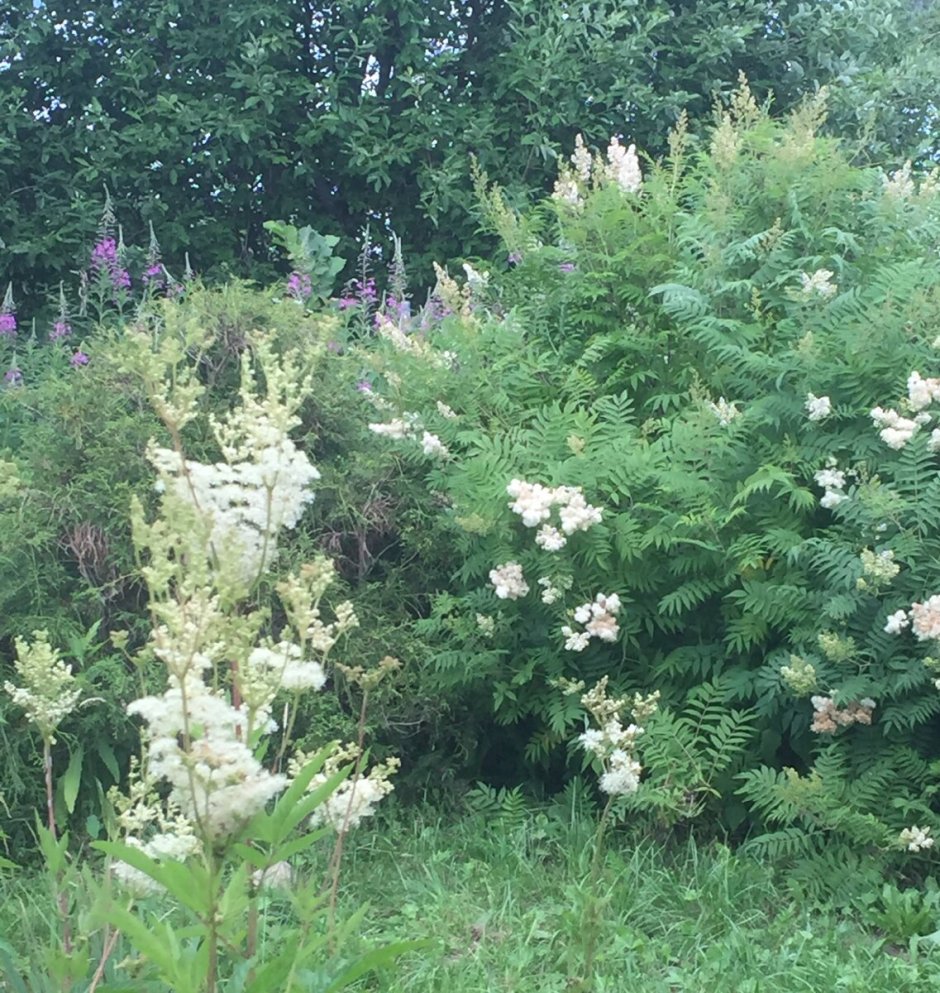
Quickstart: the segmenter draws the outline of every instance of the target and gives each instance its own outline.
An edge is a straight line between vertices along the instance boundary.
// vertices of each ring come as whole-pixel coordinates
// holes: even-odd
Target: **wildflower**
[[[817,684],[817,675],[814,666],[804,658],[798,655],[790,654],[789,664],[781,667],[780,673],[783,680],[796,695],[804,695],[813,691]]]
[[[489,572],[489,579],[495,590],[496,595],[501,599],[518,599],[528,595],[529,587],[524,578],[521,566],[515,562],[508,562],[498,566]]]
[[[294,885],[294,873],[290,864],[285,861],[279,861],[264,869],[256,869],[251,876],[251,885],[256,890],[291,890]]]
[[[445,458],[449,455],[449,451],[437,435],[424,431],[422,437],[422,449],[425,455],[432,456],[438,458]]]
[[[817,471],[813,476],[818,486],[824,490],[824,494],[820,501],[820,505],[826,509],[833,509],[849,498],[843,491],[846,484],[846,476],[844,472],[836,468],[835,459],[828,459],[826,468]]]
[[[15,306],[12,291],[12,282],[7,287],[0,309],[0,336],[13,337],[17,334],[17,321],[15,315]]]
[[[536,534],[535,539],[536,544],[546,550],[551,552],[558,551],[566,545],[566,539],[562,533],[556,528],[545,523]]]
[[[615,618],[621,608],[621,601],[616,594],[605,595],[598,593],[593,602],[584,603],[574,610],[573,617],[575,622],[584,626],[584,630],[580,633],[568,626],[562,627],[562,633],[566,638],[566,650],[582,651],[586,647],[592,637],[608,642],[615,642],[619,634],[619,626]]]
[[[377,804],[395,789],[390,779],[400,768],[400,760],[394,757],[374,766],[366,775],[354,774],[343,781],[339,786],[316,810],[310,820],[312,827],[327,824],[342,835],[357,826],[364,818],[373,814]],[[358,746],[350,745],[337,749],[324,765],[323,770],[312,778],[308,789],[313,790],[326,782],[345,765],[358,762],[361,756]],[[300,761],[296,759],[291,762],[289,767],[292,774],[296,775]]]
[[[585,632],[576,632],[569,626],[563,626],[561,632],[565,639],[564,648],[569,651],[580,652],[584,650],[588,645],[591,637]]]
[[[124,290],[130,288],[131,284],[130,276],[126,269],[120,264],[118,246],[113,237],[102,237],[93,247],[91,255],[91,269],[99,278],[107,277],[114,290]]]
[[[885,198],[898,201],[909,199],[914,193],[914,183],[911,176],[912,168],[912,161],[908,159],[900,169],[883,178],[883,194]]]
[[[642,176],[636,152],[635,145],[631,144],[627,149],[620,144],[618,137],[614,136],[610,141],[607,151],[607,167],[605,171],[606,177],[617,184],[624,192],[633,193],[638,191],[642,183]]]
[[[590,153],[584,143],[583,135],[579,133],[575,138],[575,150],[569,158],[574,167],[575,174],[581,182],[586,184],[591,179],[592,163],[592,158]]]
[[[830,281],[835,273],[826,269],[819,269],[810,275],[805,272],[801,272],[801,292],[804,299],[816,296],[826,299],[833,297],[838,291],[838,286]]]
[[[814,716],[810,730],[816,733],[833,733],[840,728],[856,723],[870,725],[872,721],[872,713],[876,706],[875,701],[869,698],[864,698],[843,708],[837,707],[832,697],[818,695],[810,697],[814,710]]]
[[[921,411],[940,398],[940,378],[923,378],[916,369],[910,373],[907,383],[909,401],[911,408],[915,411]]]
[[[880,438],[892,449],[899,450],[903,448],[919,430],[924,418],[930,416],[921,414],[916,419],[904,418],[893,409],[885,410],[879,406],[871,410],[870,415],[876,427],[881,427]]]
[[[576,270],[576,265],[572,262],[563,262],[558,265],[559,271],[565,274],[570,274]]]
[[[563,595],[563,591],[560,587],[555,585],[549,577],[540,577],[537,584],[542,587],[541,599],[544,604],[551,605],[557,601]]]
[[[66,321],[61,319],[54,322],[52,330],[49,334],[50,341],[57,341],[69,336],[72,331],[71,325]]]
[[[477,613],[475,618],[478,629],[484,637],[492,637],[495,632],[495,619],[491,616]]]
[[[895,635],[902,633],[910,624],[910,620],[908,614],[905,610],[901,609],[888,616],[886,623],[883,630],[888,634]]]
[[[900,573],[900,567],[894,560],[894,551],[886,549],[876,553],[866,547],[860,554],[860,558],[862,569],[862,576],[856,581],[856,588],[862,590],[868,589],[877,590],[888,585]]]
[[[23,375],[21,370],[17,367],[11,367],[4,375],[4,382],[9,386],[18,386],[22,384],[23,380]]]
[[[909,614],[912,630],[919,640],[940,639],[940,595],[935,594],[923,603],[914,603]]]
[[[451,407],[441,401],[437,401],[436,406],[439,414],[446,419],[451,420],[456,419],[458,415],[456,413]]]
[[[296,271],[292,271],[288,277],[286,287],[288,295],[298,301],[303,301],[310,297],[312,293],[312,284],[311,277],[307,274]]]
[[[828,396],[818,397],[811,392],[807,394],[805,406],[808,420],[815,422],[823,420],[831,414],[832,410],[831,400]]]
[[[4,681],[4,689],[11,697],[14,704],[24,710],[28,720],[36,726],[47,743],[54,743],[54,733],[61,721],[74,710],[81,696],[81,690],[76,686],[71,667],[62,661],[58,652],[50,644],[46,630],[33,631],[32,645],[22,638],[15,638],[17,658],[14,667],[23,686],[18,686],[9,681]]]
[[[733,420],[737,418],[741,412],[737,408],[735,403],[729,403],[722,395],[716,403],[710,401],[706,404],[708,408],[718,420],[720,426],[724,428],[729,426]]]
[[[74,368],[85,366],[89,363],[90,359],[89,355],[78,349],[70,358],[70,365]]]
[[[902,829],[898,837],[899,843],[910,851],[915,853],[932,848],[935,840],[931,835],[928,828],[921,828],[914,825],[909,828]]]

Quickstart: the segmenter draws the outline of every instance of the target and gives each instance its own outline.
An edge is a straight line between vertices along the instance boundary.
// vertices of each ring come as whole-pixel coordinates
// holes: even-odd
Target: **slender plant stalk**
[[[54,809],[53,770],[50,739],[44,737],[43,748],[43,761],[47,807],[47,824],[53,843],[58,841]],[[71,924],[69,918],[68,896],[61,887],[62,877],[61,871],[57,871],[54,879],[55,895],[61,923],[63,948],[66,955],[70,955],[72,951],[72,941]]]

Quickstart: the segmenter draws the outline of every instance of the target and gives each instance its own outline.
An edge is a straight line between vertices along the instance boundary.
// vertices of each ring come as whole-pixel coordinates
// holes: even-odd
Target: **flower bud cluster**
[[[814,716],[810,731],[817,733],[833,733],[839,729],[856,723],[870,725],[872,721],[872,714],[876,705],[874,700],[866,698],[842,708],[837,707],[831,697],[818,695],[810,697],[814,710]]]
[[[791,653],[789,660],[789,664],[781,667],[780,673],[783,680],[795,695],[804,696],[814,691],[817,687],[817,675],[814,665],[801,656]]]
[[[860,554],[862,569],[862,576],[856,581],[856,589],[877,591],[890,584],[900,571],[900,567],[894,559],[894,551],[886,549],[876,553],[870,549],[864,548]]]
[[[846,476],[845,472],[836,468],[836,460],[831,458],[827,462],[826,468],[819,470],[813,475],[818,486],[824,490],[824,494],[820,501],[820,505],[828,510],[836,507],[848,498],[844,491],[846,484]]]
[[[81,690],[76,686],[71,667],[62,661],[58,651],[50,645],[46,630],[33,631],[33,644],[21,638],[15,638],[17,658],[14,666],[22,685],[4,681],[4,690],[11,696],[13,703],[24,711],[27,719],[36,726],[47,743],[54,743],[54,733],[61,721],[75,709],[81,696]]]
[[[565,650],[580,652],[586,648],[592,637],[608,642],[615,642],[619,634],[619,626],[615,618],[621,607],[621,602],[617,594],[606,595],[598,593],[594,601],[583,604],[574,611],[574,621],[583,626],[583,630],[577,630],[568,625],[562,626],[561,633],[566,637]]]

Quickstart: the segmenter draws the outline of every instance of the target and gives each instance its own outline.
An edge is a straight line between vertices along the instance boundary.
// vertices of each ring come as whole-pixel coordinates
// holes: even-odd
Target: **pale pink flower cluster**
[[[607,642],[615,642],[619,634],[619,626],[615,618],[621,607],[621,602],[617,594],[606,595],[599,593],[593,602],[584,603],[574,611],[574,622],[583,626],[583,630],[577,630],[568,625],[562,626],[561,633],[566,637],[565,650],[580,652],[586,648],[592,637]]]
[[[511,561],[498,566],[489,572],[489,579],[495,590],[497,596],[501,599],[519,599],[527,595],[530,589],[524,578],[521,565]]]
[[[820,505],[827,509],[833,509],[848,498],[844,491],[846,483],[846,476],[844,472],[836,468],[835,459],[829,459],[827,463],[827,468],[816,471],[814,478],[818,486],[824,490],[824,494],[820,501]]]
[[[566,545],[567,537],[578,531],[585,531],[602,520],[602,510],[587,503],[580,487],[561,486],[550,488],[538,483],[530,483],[514,478],[507,486],[507,493],[514,498],[509,508],[520,517],[525,527],[539,527],[535,540],[537,545],[547,551],[558,551]],[[554,507],[558,507],[558,521],[560,528],[548,523]]]
[[[832,409],[831,399],[827,396],[817,397],[811,392],[807,394],[805,406],[807,413],[807,419],[813,422],[819,422],[830,416]]]
[[[910,615],[912,630],[919,640],[935,640],[940,639],[940,594],[934,594],[923,603],[914,603],[911,608]]]
[[[810,731],[817,733],[833,733],[840,728],[849,726],[855,723],[870,725],[872,721],[872,713],[876,706],[875,701],[869,698],[865,698],[844,708],[840,708],[835,705],[833,698],[814,694],[810,699],[814,709],[814,716]]]
[[[935,840],[930,833],[929,829],[914,825],[901,831],[898,837],[898,842],[908,850],[916,853],[924,850],[928,850],[934,846]]]

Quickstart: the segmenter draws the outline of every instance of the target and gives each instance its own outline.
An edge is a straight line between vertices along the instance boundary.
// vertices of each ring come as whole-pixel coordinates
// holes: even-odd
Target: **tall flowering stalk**
[[[143,721],[144,756],[126,794],[113,797],[125,835],[124,844],[104,846],[115,859],[114,874],[135,893],[168,888],[185,906],[194,907],[191,889],[202,889],[197,914],[204,929],[206,956],[204,991],[216,993],[221,956],[230,952],[242,925],[228,927],[221,909],[227,884],[227,863],[250,857],[248,929],[243,955],[253,970],[257,948],[257,891],[267,879],[290,877],[283,864],[282,832],[299,822],[266,810],[275,797],[305,812],[313,828],[325,818],[316,812],[345,779],[349,807],[359,820],[389,789],[394,762],[362,776],[361,762],[345,752],[324,767],[326,756],[291,755],[291,738],[299,694],[325,686],[327,657],[335,644],[358,623],[351,603],[338,604],[332,621],[323,616],[321,601],[335,574],[331,562],[320,558],[276,584],[284,623],[276,627],[268,610],[250,604],[257,581],[275,562],[280,536],[299,522],[319,474],[288,434],[299,422],[297,411],[312,389],[312,376],[294,353],[278,358],[262,337],[252,340],[254,358],[245,357],[238,405],[224,416],[208,419],[222,458],[211,464],[186,458],[182,441],[183,431],[197,416],[202,387],[182,357],[188,350],[166,336],[154,345],[142,332],[132,332],[125,364],[142,377],[172,439],[172,448],[151,443],[147,454],[157,473],[160,498],[158,516],[148,521],[138,501],[132,511],[133,538],[149,593],[152,633],[141,657],[163,663],[167,689],[132,702],[128,710]],[[184,861],[192,877],[183,886],[171,867]],[[117,914],[116,925],[134,928],[133,919]],[[166,962],[163,977],[174,983],[173,964]],[[356,760],[353,778],[342,767]],[[256,385],[257,373],[263,374],[264,391]]]

